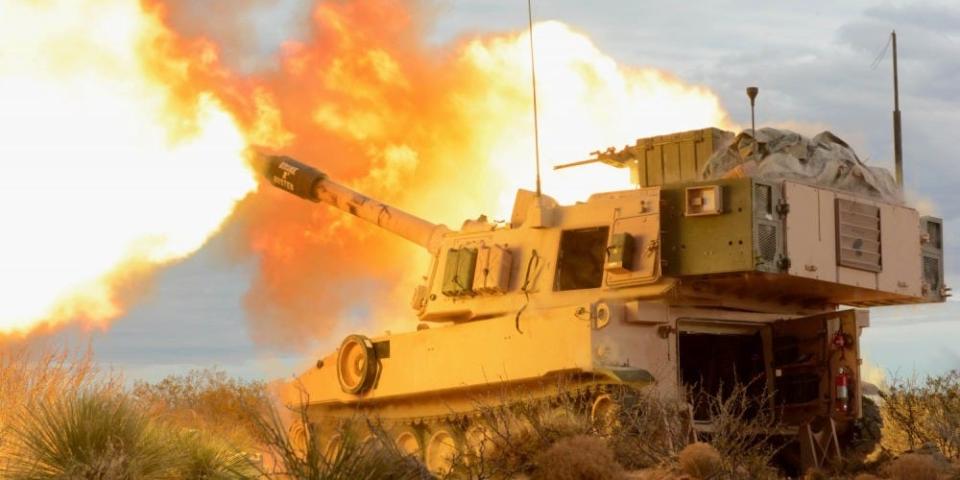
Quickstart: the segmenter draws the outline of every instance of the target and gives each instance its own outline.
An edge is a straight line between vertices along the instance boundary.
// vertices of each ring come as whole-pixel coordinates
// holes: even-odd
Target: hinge
[[[777,264],[778,268],[782,271],[786,271],[790,269],[792,263],[789,257],[784,256],[780,258]]]
[[[788,216],[790,209],[789,203],[783,202],[782,202],[777,205],[776,210],[778,214],[782,217]]]

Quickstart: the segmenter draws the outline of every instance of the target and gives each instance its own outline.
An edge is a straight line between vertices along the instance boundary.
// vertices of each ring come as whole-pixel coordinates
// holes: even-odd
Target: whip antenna
[[[528,15],[529,37],[531,66],[532,82],[533,115],[534,125],[535,158],[536,162],[536,193],[537,197],[541,197],[540,157],[538,119],[537,94],[537,87],[535,69],[534,44],[533,37],[532,12],[532,0],[528,0]]]
[[[901,114],[899,106],[899,90],[898,75],[897,52],[897,43],[896,32],[892,30],[891,35],[893,58],[893,71],[894,105],[893,119],[894,139],[895,175],[898,187],[903,188],[903,169],[902,146],[901,119]]]

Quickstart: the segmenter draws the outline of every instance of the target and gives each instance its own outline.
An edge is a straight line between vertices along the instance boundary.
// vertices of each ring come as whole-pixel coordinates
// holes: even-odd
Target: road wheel
[[[372,341],[367,337],[360,335],[349,335],[344,340],[338,350],[337,359],[337,368],[338,380],[343,391],[352,394],[359,394],[364,392],[372,386],[377,374],[378,366]]]
[[[489,427],[479,420],[474,420],[466,430],[464,434],[464,459],[468,465],[480,464],[484,460],[490,458],[491,454],[495,448],[495,445]]]
[[[620,425],[619,418],[621,411],[620,405],[612,395],[608,393],[604,393],[595,397],[590,410],[590,418],[593,426],[597,432],[604,436],[612,436],[618,429]]]
[[[295,452],[304,455],[309,444],[309,437],[310,433],[307,425],[301,421],[293,421],[290,425],[288,431],[288,436],[291,446]]]
[[[425,447],[424,460],[425,465],[430,472],[441,477],[450,472],[461,452],[465,451],[463,436],[458,429],[447,424],[442,424],[434,427],[428,433]]]
[[[422,437],[419,431],[411,426],[401,426],[393,430],[392,437],[400,453],[413,457],[417,459],[422,459],[423,453],[423,446]]]

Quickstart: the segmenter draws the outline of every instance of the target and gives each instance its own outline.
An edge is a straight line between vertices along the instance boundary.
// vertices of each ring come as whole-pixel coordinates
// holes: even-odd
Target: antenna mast
[[[897,62],[897,44],[896,33],[894,29],[891,33],[893,65],[894,106],[893,118],[894,136],[894,151],[896,180],[898,185],[902,190],[903,184],[903,172],[901,122],[901,113],[899,107],[898,63]]]
[[[538,118],[537,95],[537,87],[535,69],[535,65],[532,18],[532,0],[528,0],[528,15],[529,37],[531,66],[532,82],[533,115],[534,125],[534,131],[536,170],[536,192],[537,198],[541,196],[540,158]]]

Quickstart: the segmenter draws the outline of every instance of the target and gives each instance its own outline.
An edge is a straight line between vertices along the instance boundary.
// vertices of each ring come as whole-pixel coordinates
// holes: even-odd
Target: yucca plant
[[[238,450],[235,446],[206,432],[194,430],[183,430],[178,436],[177,446],[181,453],[177,478],[196,480],[236,480],[258,478],[259,474],[247,454]]]
[[[101,389],[119,388],[115,377],[97,370],[90,351],[82,352],[75,352],[65,348],[52,348],[42,345],[28,347],[4,345],[0,350],[0,469],[4,465],[12,447],[13,428],[31,403],[57,398],[84,385],[93,385]]]
[[[65,479],[116,480],[173,478],[181,456],[171,432],[136,410],[125,396],[110,390],[81,390],[31,405],[13,428],[13,448],[3,473],[5,478],[29,480]]]

